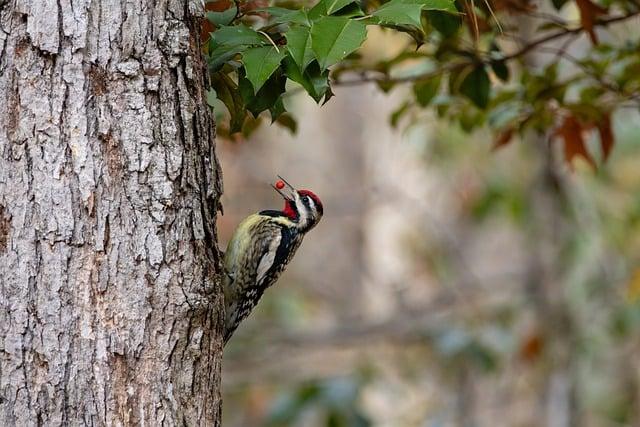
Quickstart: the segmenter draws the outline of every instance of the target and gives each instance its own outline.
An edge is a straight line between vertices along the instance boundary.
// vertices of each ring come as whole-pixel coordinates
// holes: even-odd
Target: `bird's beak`
[[[278,174],[278,178],[286,185],[283,189],[279,189],[275,186],[272,183],[272,187],[286,200],[292,202],[295,200],[295,196],[296,189],[283,178],[279,175]]]

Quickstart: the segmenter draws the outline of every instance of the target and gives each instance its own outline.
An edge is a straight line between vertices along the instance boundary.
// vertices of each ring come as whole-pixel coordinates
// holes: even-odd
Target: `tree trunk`
[[[219,268],[215,220],[221,188],[220,173],[214,150],[214,126],[205,98],[204,83],[207,68],[200,55],[199,24],[201,0],[0,0],[0,425],[220,425],[220,385],[222,302],[217,275]]]

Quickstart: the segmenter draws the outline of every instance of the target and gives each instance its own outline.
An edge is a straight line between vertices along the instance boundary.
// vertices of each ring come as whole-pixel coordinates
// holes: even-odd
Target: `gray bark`
[[[220,425],[220,382],[222,309],[215,219],[221,187],[219,169],[214,150],[214,128],[203,87],[206,66],[201,59],[198,21],[203,9],[199,0],[0,0],[0,425]]]

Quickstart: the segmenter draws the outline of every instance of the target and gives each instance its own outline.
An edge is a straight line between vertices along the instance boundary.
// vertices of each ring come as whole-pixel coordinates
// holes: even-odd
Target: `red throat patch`
[[[283,213],[289,218],[293,220],[295,220],[298,216],[297,211],[296,213],[295,205],[293,201],[285,200],[285,205],[283,209]]]

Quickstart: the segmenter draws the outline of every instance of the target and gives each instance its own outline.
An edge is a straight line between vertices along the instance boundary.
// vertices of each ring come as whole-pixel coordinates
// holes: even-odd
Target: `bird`
[[[319,197],[310,190],[298,190],[278,175],[279,180],[272,187],[284,198],[284,208],[280,210],[263,210],[244,219],[235,230],[228,244],[223,260],[224,272],[223,279],[224,297],[226,314],[225,318],[224,345],[228,342],[240,323],[250,314],[261,298],[265,290],[273,285],[290,262],[306,234],[316,226],[323,216],[323,206]]]

